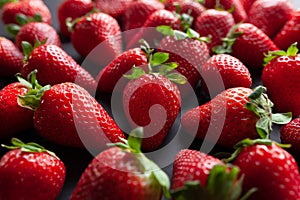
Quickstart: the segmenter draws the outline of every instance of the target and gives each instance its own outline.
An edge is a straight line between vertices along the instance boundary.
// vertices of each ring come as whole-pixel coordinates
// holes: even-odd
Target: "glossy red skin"
[[[135,199],[142,200],[160,200],[162,195],[161,189],[158,183],[146,173],[144,173],[142,167],[133,154],[126,151],[124,151],[117,147],[113,147],[101,153],[95,158],[93,160],[85,170],[82,175],[76,187],[71,196],[70,200],[81,200],[98,199],[121,200]]]
[[[147,65],[147,55],[139,48],[134,48],[136,49],[131,49],[123,53],[115,59],[108,65],[103,69],[101,71],[98,75],[97,79],[98,81],[98,86],[97,91],[112,93],[116,85],[120,79],[122,79],[123,75],[125,74],[132,69],[133,66],[137,67],[141,67],[142,66]],[[123,78],[124,82],[123,85],[126,85],[125,78]],[[119,92],[119,88],[115,88],[118,89]]]
[[[0,199],[13,200],[17,199],[30,200],[36,200],[41,199],[48,200],[52,200],[57,198],[64,184],[66,172],[65,167],[62,161],[44,152],[40,152],[32,153],[23,152],[19,149],[9,151],[3,156],[0,161],[0,188],[1,186],[0,195]]]
[[[300,11],[296,11],[298,12],[294,12],[293,17],[288,21],[286,23],[283,27],[278,33],[274,39],[274,42],[280,49],[287,50],[289,46],[296,42],[298,43],[298,48],[300,48],[300,38],[298,37],[300,34]]]
[[[196,87],[200,79],[200,73],[202,66],[210,57],[208,48],[206,43],[202,42],[198,40],[190,39],[177,40],[172,36],[168,36],[163,38],[159,44],[157,48],[158,51],[165,52],[169,53],[169,57],[168,62],[174,62],[178,63],[178,67],[176,69],[179,73],[186,77],[188,81],[192,87]],[[185,86],[183,85],[179,88],[184,88]]]
[[[141,29],[138,30],[138,31],[132,39],[127,43],[126,48],[127,49],[128,49],[140,46],[139,42],[140,38],[145,40],[149,43],[150,47],[155,47],[154,43],[154,39],[158,40],[159,42],[162,38],[164,36],[160,33],[156,31],[155,27],[163,25],[167,25],[172,27],[172,28],[176,30],[180,30],[181,28],[181,24],[179,18],[177,17],[171,12],[167,10],[164,9],[158,10],[151,14],[143,25]]]
[[[12,83],[3,88],[0,92],[0,139],[11,138],[15,134],[33,128],[33,112],[30,110],[22,107],[18,105],[17,100],[18,95],[24,95],[28,92],[28,88],[27,88],[20,83],[16,82],[17,83]]]
[[[235,24],[234,19],[232,15],[226,11],[219,11],[214,9],[210,9],[205,11],[196,19],[195,26],[195,30],[199,33],[201,37],[206,37],[211,36],[211,42],[206,44],[210,48],[210,52],[214,46],[223,44],[222,43],[222,38],[226,37],[228,33]]]
[[[86,14],[92,10],[93,6],[93,4],[91,0],[63,0],[59,5],[57,11],[57,15],[60,29],[60,33],[65,36],[70,37],[71,33],[68,31],[68,27],[66,25],[66,19],[70,17],[73,20],[82,16]]]
[[[146,74],[135,80],[130,81],[126,86],[123,92],[123,107],[128,121],[134,126],[134,123],[139,126],[144,126],[144,136],[142,144],[142,149],[146,151],[151,151],[157,149],[161,145],[169,130],[173,124],[179,112],[181,101],[179,91],[176,85],[166,78],[161,75]],[[155,109],[153,112],[152,121],[149,115],[150,108],[157,104],[163,107],[162,109]],[[156,130],[159,132],[154,132],[153,126],[158,127],[162,127],[162,130]],[[164,118],[163,113],[166,112],[166,121]],[[151,123],[152,127],[146,126]]]
[[[45,44],[50,44],[55,45],[61,47],[61,44],[59,36],[54,28],[46,23],[40,22],[32,22],[22,26],[20,30],[16,36],[15,41],[16,46],[22,51],[22,41],[26,41],[30,43],[33,47],[37,37],[39,41],[47,40]]]
[[[258,1],[256,0],[240,0],[241,3],[244,8],[244,9],[246,12],[247,14],[248,12],[255,1]]]
[[[20,72],[23,65],[23,55],[19,50],[14,44],[14,43],[7,39],[3,37],[0,37],[0,77],[4,77],[13,76],[17,73]]]
[[[95,4],[96,8],[97,8],[102,12],[107,14],[115,18],[119,18],[127,9],[131,4],[135,0],[115,0],[112,4],[112,1],[110,0],[95,0]]]
[[[21,13],[27,16],[33,17],[37,13],[41,15],[42,19],[42,22],[44,22],[50,25],[51,23],[51,15],[50,11],[46,5],[40,0],[23,0],[21,1],[6,3],[2,9],[2,20],[4,24],[8,24],[13,23],[17,24],[16,20],[16,15]]]
[[[172,186],[172,190],[175,190],[180,188],[184,186],[185,182],[190,181],[199,181],[200,184],[205,187],[206,185],[208,176],[211,170],[214,166],[219,164],[223,164],[223,162],[218,159],[201,152],[194,150],[184,149],[179,152],[176,156],[173,165]]]
[[[86,148],[98,150],[106,148],[106,144],[109,143],[121,142],[120,138],[125,138],[124,134],[119,128],[114,121],[103,108],[89,93],[79,86],[73,83],[63,83],[52,86],[50,90],[46,91],[41,100],[41,104],[40,105],[34,114],[34,125],[39,134],[45,138],[57,144],[74,147],[84,147],[82,143],[87,144]]]
[[[279,50],[272,40],[262,31],[255,26],[248,23],[244,23],[239,25],[239,26],[235,32],[242,32],[243,34],[238,37],[232,47],[232,55],[237,58],[251,71],[261,71],[263,66],[264,54],[268,53],[268,51],[272,51]]]
[[[95,49],[94,54],[96,54],[89,57],[95,59],[97,65],[104,66],[113,60],[117,56],[122,53],[122,40],[120,27],[117,21],[112,17],[104,13],[93,13],[93,14],[83,17],[76,23],[73,31],[71,35],[71,41],[74,47],[81,56],[86,57],[91,51]]]
[[[213,133],[216,135],[208,135],[208,139],[214,141],[218,139],[217,143],[231,150],[235,144],[243,139],[248,138],[254,139],[259,137],[255,127],[256,123],[259,119],[253,112],[245,108],[245,105],[248,101],[248,97],[252,92],[252,90],[248,88],[238,87],[234,88],[228,89],[223,92],[215,97],[209,102],[205,104],[192,109],[187,112],[183,116],[181,121],[184,129],[189,133],[196,136],[197,138],[202,139],[207,135],[208,127],[212,123],[212,128],[216,130],[222,130],[222,133]],[[223,125],[218,122],[212,122],[211,121],[212,114],[213,110],[221,113],[224,112],[226,113],[225,120]],[[219,135],[217,134],[221,134],[219,138],[215,138]],[[199,129],[195,129],[196,126]]]
[[[241,174],[245,174],[243,185],[243,191],[247,191],[254,187],[258,190],[250,196],[249,200],[265,199],[284,200],[296,199],[300,199],[300,181],[299,170],[296,162],[292,156],[286,151],[279,147],[274,143],[270,146],[262,145],[257,145],[245,147],[234,161],[233,164],[238,166],[241,170]]]
[[[27,61],[24,65],[21,71],[23,77],[27,77],[30,72],[36,69],[38,70],[37,79],[41,85],[46,85],[48,84],[53,85],[66,82],[74,82],[79,85],[91,92],[94,92],[96,88],[96,82],[92,76],[92,75],[79,65],[77,64],[75,60],[59,47],[55,45],[48,45],[46,44],[41,46],[34,49],[29,57]]]
[[[285,56],[281,56],[274,59],[267,64],[264,68],[262,75],[262,79],[263,83],[267,88],[267,94],[274,104],[274,106],[278,112],[292,112],[294,117],[300,115],[300,107],[299,103],[300,95],[299,91],[300,89],[300,56],[295,56],[289,57]]]
[[[254,2],[250,10],[249,11],[249,23],[251,23],[262,30],[267,35],[271,38],[272,38],[277,34],[287,21],[291,19],[294,11],[291,4],[286,0],[261,0]]]
[[[280,136],[282,143],[287,144],[292,144],[291,149],[297,152],[300,152],[300,118],[296,118],[289,123],[282,127],[281,126],[280,132]]]
[[[250,73],[246,66],[240,61],[236,58],[230,55],[226,54],[220,54],[212,56],[203,66],[202,69],[202,77],[205,77],[206,81],[212,79],[209,77],[215,77],[215,75],[213,74],[219,73],[222,78],[225,89],[227,89],[237,87],[241,87],[250,88],[252,84],[251,74]],[[204,84],[205,89],[207,93],[209,91],[206,87],[205,80],[203,80],[202,84]],[[223,91],[217,91],[216,93],[218,94]],[[210,90],[212,89],[214,88],[210,88]]]

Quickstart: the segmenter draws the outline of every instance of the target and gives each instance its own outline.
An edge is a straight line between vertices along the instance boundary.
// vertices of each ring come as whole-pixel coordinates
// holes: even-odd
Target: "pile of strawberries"
[[[83,172],[70,196],[71,200],[92,200],[96,199],[119,200],[159,200],[163,198],[181,200],[203,199],[212,200],[272,199],[300,200],[300,178],[298,164],[293,156],[300,152],[300,57],[297,52],[300,45],[300,12],[294,9],[288,0],[84,0],[64,0],[57,7],[57,17],[59,21],[59,34],[52,26],[53,15],[42,0],[0,0],[1,17],[10,38],[0,36],[0,101],[0,143],[11,141],[12,145],[2,144],[8,150],[0,160],[0,199],[40,199],[53,200],[58,198],[68,179],[68,167],[54,154],[63,149],[86,149],[97,154]],[[196,138],[192,147],[186,146],[172,159],[173,173],[169,176],[155,163],[145,156],[164,147],[179,122],[182,129],[176,133],[184,137]],[[111,99],[115,94],[119,94],[119,116],[111,116],[111,109],[101,103],[108,95]],[[62,48],[69,41],[84,61],[82,66]],[[211,147],[215,145],[222,150],[215,154],[193,150],[194,145],[199,149],[202,143]],[[32,131],[52,147],[51,151],[36,143],[26,133]],[[195,96],[199,99],[199,105],[186,111],[183,106]],[[280,142],[271,140],[274,136],[273,123],[280,127]],[[118,123],[114,118],[121,118],[126,125]],[[23,137],[26,143],[14,137]]]

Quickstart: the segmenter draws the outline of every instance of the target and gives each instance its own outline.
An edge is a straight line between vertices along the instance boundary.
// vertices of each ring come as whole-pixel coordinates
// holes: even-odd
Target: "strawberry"
[[[69,17],[70,21],[71,21],[82,16],[83,16],[89,12],[92,11],[93,5],[92,1],[90,0],[63,0],[59,5],[57,11],[57,15],[59,24],[60,32],[61,34],[67,37],[70,37],[71,33],[70,33],[66,24],[66,21]]]
[[[292,17],[293,9],[290,3],[286,0],[260,0],[255,2],[254,2],[250,10],[249,11],[249,23],[251,23],[260,29],[267,35],[271,38],[272,38],[277,34],[287,21],[291,19]]]
[[[268,51],[272,51],[279,50],[277,46],[273,42],[266,34],[255,26],[251,24],[247,23],[241,23],[243,24],[238,24],[231,29],[226,38],[223,39],[223,45],[214,48],[214,52],[219,53],[231,53],[235,57],[239,59],[249,70],[256,71],[261,71],[263,64],[264,56]]]
[[[168,177],[157,165],[146,157],[140,150],[142,134],[142,128],[137,128],[131,132],[128,141],[123,140],[124,143],[113,144],[117,147],[112,147],[102,152],[95,157],[82,174],[78,183],[74,190],[70,199],[75,200],[101,199],[118,200],[138,199],[139,200],[160,200],[163,192],[166,197],[170,196],[168,191],[170,184]]]
[[[264,199],[272,199],[276,200],[287,199],[300,199],[300,181],[299,170],[296,162],[292,155],[291,155],[275,143],[269,140],[264,140],[252,141],[248,139],[236,145],[237,150],[235,155],[229,160],[233,160],[233,164],[238,166],[245,177],[244,180],[243,189],[247,190],[254,187],[257,190],[250,196],[249,200]]]
[[[268,94],[275,105],[276,110],[283,112],[292,112],[294,117],[300,115],[300,107],[299,103],[300,95],[299,91],[300,87],[300,81],[299,79],[300,71],[298,66],[300,65],[300,56],[297,55],[298,49],[295,43],[285,52],[283,51],[277,51],[269,52],[266,58],[266,64],[263,71],[262,78],[263,83],[268,89]]]
[[[279,48],[284,50],[289,49],[287,48],[295,42],[299,43],[298,44],[298,47],[300,47],[300,41],[299,37],[296,36],[300,34],[300,11],[296,11],[298,12],[294,12],[293,17],[288,21],[286,23],[283,27],[274,38],[274,42]]]
[[[71,34],[71,41],[74,47],[80,55],[85,57],[94,49],[95,58],[98,64],[102,65],[106,65],[122,52],[122,41],[120,27],[117,21],[112,17],[104,13],[93,13],[74,21],[73,30]],[[98,49],[96,48],[97,46],[102,48]]]
[[[205,90],[208,91],[208,89],[206,86],[205,81],[214,81],[212,78],[218,76],[215,74],[220,74],[221,77],[224,85],[224,89],[226,89],[236,87],[241,87],[250,88],[252,84],[252,81],[250,73],[245,65],[240,61],[236,58],[230,55],[226,54],[218,54],[220,55],[215,55],[213,56],[203,65],[202,70],[202,74],[201,74],[204,79],[203,82]],[[215,89],[210,87],[210,91],[212,91],[216,94],[220,94],[218,93],[222,91],[215,91]],[[210,84],[210,86],[214,86],[214,84]]]
[[[219,11],[214,9],[210,9],[205,11],[196,19],[195,26],[195,31],[196,31],[202,36],[210,36],[211,38],[211,42],[207,44],[211,51],[214,46],[218,45],[222,44],[222,43],[221,39],[227,35],[227,34],[230,30],[235,24],[234,20],[232,16],[229,12],[225,11]]]
[[[39,81],[43,86],[48,84],[52,85],[65,82],[75,82],[91,92],[94,92],[96,87],[96,82],[92,76],[83,68],[79,65],[64,51],[59,47],[55,45],[50,45],[44,44],[33,49],[31,45],[23,41],[23,46],[26,57],[26,62],[21,70],[23,77],[27,77],[30,72],[37,69],[39,73],[38,73],[37,77]]]
[[[300,118],[295,118],[294,120],[282,127],[281,126],[280,132],[280,136],[282,143],[291,144],[292,146],[292,150],[299,152],[300,150]]]
[[[14,1],[8,0],[4,0],[4,1],[1,5],[0,3],[0,8],[2,8],[2,21],[6,24],[11,24],[9,23],[17,24],[16,17],[17,14],[22,14],[29,17],[33,17],[38,15],[41,19],[43,23],[44,22],[48,24],[51,24],[51,14],[48,8],[44,3],[43,1],[39,0],[18,0]]]
[[[23,65],[23,61],[22,61],[24,56],[14,44],[14,43],[4,37],[0,37],[0,67],[0,77],[12,76],[21,71],[21,69]]]
[[[243,177],[238,178],[239,172],[239,168],[231,166],[226,166],[223,162],[218,159],[201,152],[193,150],[185,149],[179,152],[176,156],[173,166],[172,189],[172,195],[174,200],[203,199],[211,199],[234,200],[240,199],[241,197]],[[249,195],[254,191],[250,191],[247,195]]]
[[[243,6],[245,11],[247,12],[245,13],[248,13],[251,7],[255,1],[258,1],[256,0],[242,0],[240,1],[242,5]]]
[[[184,129],[191,134],[196,134],[197,138],[204,139],[205,136],[211,142],[215,142],[227,148],[232,148],[238,142],[246,138],[268,138],[272,130],[272,123],[283,124],[289,122],[291,119],[291,113],[281,114],[275,114],[271,115],[272,104],[265,94],[262,92],[266,89],[260,86],[252,90],[248,88],[239,87],[228,89],[224,91],[205,104],[192,109],[184,114],[181,121]],[[261,109],[262,106],[265,109]]]
[[[154,40],[155,40],[159,41],[162,37],[162,35],[156,31],[156,29],[152,27],[157,27],[163,25],[171,26],[173,29],[177,30],[181,29],[181,26],[179,18],[171,12],[167,10],[162,9],[156,11],[149,16],[146,21],[141,28],[130,41],[125,41],[128,42],[126,48],[127,49],[133,48],[137,46],[140,39],[143,39],[149,42],[150,46],[153,47],[154,45]]]
[[[47,150],[43,147],[37,144],[32,142],[25,144],[21,141],[15,138],[11,139],[12,146],[2,145],[5,147],[12,149],[1,158],[0,163],[0,198],[8,200],[19,199],[27,200],[38,199],[46,199],[44,200],[56,199],[61,191],[65,180],[66,172],[64,164],[54,153]]]
[[[114,0],[113,5],[111,1],[112,0],[95,0],[95,4],[96,8],[97,8],[102,12],[107,14],[115,18],[119,18],[127,9],[131,4],[135,0]]]
[[[101,71],[98,75],[98,89],[96,90],[105,92],[112,93],[115,87],[118,82],[122,77],[125,74],[130,70],[131,70],[133,65],[137,67],[148,64],[147,63],[147,55],[139,48],[134,48],[136,49],[131,49],[126,51],[113,60],[111,63],[101,70]]]

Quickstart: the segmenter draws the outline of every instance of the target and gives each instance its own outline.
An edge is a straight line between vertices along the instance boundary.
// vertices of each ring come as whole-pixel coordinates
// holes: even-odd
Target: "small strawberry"
[[[39,90],[31,90],[23,96],[19,96],[18,100],[21,106],[34,110],[34,126],[39,134],[50,141],[64,146],[79,147],[86,146],[96,150],[103,149],[108,141],[119,142],[121,138],[125,138],[124,134],[117,126],[114,121],[96,100],[85,90],[81,87],[73,83],[65,82],[66,83],[57,84],[51,87],[48,85]]]
[[[134,48],[136,49],[131,49],[126,51],[113,60],[111,63],[101,70],[101,71],[98,75],[98,86],[97,90],[100,91],[105,92],[112,93],[115,87],[118,82],[122,77],[125,74],[130,70],[132,69],[132,65],[138,67],[143,65],[147,65],[147,55],[139,48]]]
[[[263,92],[266,89],[260,86],[252,90],[248,88],[239,87],[228,89],[215,97],[209,102],[203,105],[196,107],[184,114],[182,121],[183,128],[190,134],[196,134],[196,137],[203,139],[206,137],[212,142],[216,142],[222,146],[228,148],[232,148],[238,142],[246,138],[268,138],[272,130],[272,123],[285,124],[291,120],[291,113],[281,114],[273,114],[271,109],[273,105],[272,103]]]
[[[210,50],[211,51],[214,46],[222,44],[222,38],[227,36],[228,33],[235,24],[234,20],[232,16],[229,12],[225,11],[219,11],[214,9],[210,9],[205,11],[196,19],[195,26],[195,31],[196,31],[202,36],[210,36],[211,38],[211,42],[207,44]]]
[[[70,37],[71,33],[70,33],[66,24],[66,21],[69,17],[71,21],[82,16],[83,16],[89,12],[92,11],[93,5],[92,1],[90,0],[63,0],[59,5],[57,11],[57,15],[61,34],[67,37]]]
[[[298,48],[300,48],[300,38],[297,36],[300,35],[300,11],[296,11],[295,13],[294,11],[293,17],[288,21],[286,23],[283,27],[274,38],[274,43],[281,49],[286,50],[291,45],[295,42],[299,43],[298,44]]]
[[[21,71],[21,69],[23,65],[23,61],[22,61],[24,56],[14,44],[14,43],[7,39],[3,37],[0,37],[0,77],[5,77],[12,76]]]
[[[292,112],[294,117],[300,115],[300,107],[299,103],[300,95],[299,91],[300,87],[300,71],[299,67],[300,63],[300,55],[296,53],[298,53],[297,43],[291,45],[287,51],[288,52],[281,51],[277,51],[269,52],[265,60],[266,64],[263,71],[262,78],[263,83],[268,89],[268,94],[275,105],[276,110],[283,112]]]
[[[17,14],[22,14],[28,17],[33,17],[38,15],[41,19],[41,21],[47,23],[47,24],[51,24],[51,14],[48,8],[44,3],[42,0],[5,0],[1,2],[0,7],[1,9],[2,7],[2,19],[5,25],[6,24],[17,24],[16,17]]]
[[[112,144],[117,147],[110,148],[102,152],[96,157],[94,159],[84,171],[70,199],[75,200],[101,199],[118,200],[138,199],[139,200],[160,200],[163,192],[166,197],[170,197],[169,190],[170,184],[168,176],[153,162],[146,157],[140,150],[141,144],[141,139],[143,135],[141,127],[131,131],[128,141],[123,139],[123,143]]]
[[[256,0],[241,0],[241,3],[244,8],[244,9],[246,12],[247,13],[248,13],[251,7],[255,1],[258,1]]]
[[[77,64],[75,60],[59,47],[55,45],[50,45],[44,44],[40,46],[36,45],[34,49],[29,43],[23,42],[23,47],[26,58],[26,62],[21,70],[23,77],[27,77],[30,72],[34,70],[38,70],[37,78],[42,85],[46,85],[48,84],[52,85],[60,83],[69,82],[75,82],[91,92],[94,92],[96,87],[96,82],[92,76],[92,75],[79,65]]]
[[[277,46],[273,42],[266,34],[255,26],[249,23],[241,23],[243,24],[238,24],[231,29],[226,38],[223,38],[223,45],[214,48],[214,52],[219,53],[231,53],[235,57],[239,59],[249,70],[256,71],[261,71],[263,64],[264,56],[268,51],[272,51],[279,50]]]
[[[287,21],[291,19],[292,18],[292,14],[294,11],[291,4],[286,0],[260,0],[254,2],[249,11],[249,23],[253,24],[254,25],[260,29],[267,35],[271,38],[272,38],[277,34]]]
[[[38,199],[43,199],[47,200],[56,199],[60,193],[64,184],[66,173],[64,164],[54,153],[47,150],[43,147],[37,144],[32,142],[25,144],[21,141],[15,138],[11,140],[13,146],[1,145],[12,150],[5,154],[0,161],[0,199],[10,200],[19,199],[27,200]]]
[[[122,40],[120,27],[117,21],[112,17],[104,13],[93,13],[78,19],[73,22],[73,30],[71,34],[71,41],[74,47],[78,52],[81,56],[85,57],[94,49],[96,49],[95,57],[97,64],[104,65],[104,66],[113,60],[117,56],[122,53]],[[102,47],[97,49],[97,46]]]
[[[234,156],[227,161],[233,161],[233,164],[238,166],[245,177],[242,189],[247,190],[251,188],[256,188],[256,191],[250,196],[249,200],[266,199],[282,200],[283,199],[300,199],[300,181],[299,170],[296,162],[292,155],[291,155],[277,144],[269,140],[260,140],[252,141],[247,139],[236,145],[237,150]]]
[[[292,151],[293,150],[299,152],[300,152],[300,118],[296,118],[284,126],[280,129],[280,136],[282,143],[291,144]]]
[[[97,8],[102,12],[107,14],[117,19],[118,18],[124,13],[131,4],[135,0],[114,0],[113,4],[111,1],[112,0],[95,0],[95,4],[96,8]]]

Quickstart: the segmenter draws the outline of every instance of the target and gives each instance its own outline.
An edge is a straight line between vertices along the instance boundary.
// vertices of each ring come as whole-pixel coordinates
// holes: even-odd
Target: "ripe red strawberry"
[[[12,141],[13,146],[2,145],[5,147],[12,149],[1,158],[0,163],[0,199],[12,200],[17,199],[29,200],[36,199],[56,199],[61,191],[64,184],[66,172],[64,164],[55,154],[45,149],[41,146],[32,142],[25,144],[17,139],[13,138]]]
[[[248,88],[238,87],[236,88],[227,89],[215,97],[209,102],[203,105],[196,107],[184,114],[181,121],[184,129],[189,133],[192,134],[201,139],[208,138],[210,142],[215,142],[227,148],[232,148],[238,142],[246,138],[256,138],[260,137],[264,138],[268,138],[272,128],[272,122],[274,123],[283,124],[289,122],[291,118],[291,113],[283,115],[277,114],[270,115],[272,104],[265,94],[263,94],[264,88],[260,87],[256,88],[254,91]],[[267,110],[264,111],[260,108],[261,106]]]
[[[160,200],[163,192],[166,197],[170,197],[169,192],[170,183],[167,175],[153,162],[146,157],[140,150],[142,134],[142,128],[137,129],[132,131],[128,139],[128,141],[124,140],[124,143],[114,144],[118,147],[113,147],[102,152],[96,157],[94,159],[84,171],[70,199],[75,200],[101,199],[118,200],[138,199],[139,200]]]
[[[135,0],[114,0],[113,4],[111,1],[112,0],[95,0],[95,4],[96,8],[97,8],[102,12],[107,14],[115,18],[119,18],[127,9],[131,4]]]
[[[269,52],[266,61],[267,63],[263,70],[262,79],[263,83],[268,89],[268,94],[270,98],[274,103],[276,110],[283,112],[292,112],[294,117],[300,115],[300,107],[299,103],[300,95],[299,91],[300,87],[300,71],[299,67],[300,63],[300,56],[297,54],[298,50],[295,43],[286,52],[280,51]]]
[[[151,47],[154,47],[154,40],[155,40],[159,41],[162,37],[162,35],[156,31],[156,29],[152,27],[157,27],[163,25],[171,26],[172,28],[176,30],[180,30],[181,28],[181,24],[179,18],[176,16],[171,12],[167,10],[162,9],[156,11],[149,16],[146,21],[141,28],[130,41],[125,41],[128,42],[126,48],[129,49],[133,48],[138,46],[140,38],[145,40],[149,43]]]
[[[248,13],[251,7],[255,1],[258,1],[256,0],[242,0],[240,1],[242,5],[243,6],[245,11],[247,12],[245,13]]]
[[[50,141],[64,146],[79,147],[84,147],[84,145],[88,148],[97,150],[105,148],[105,144],[110,141],[113,142],[119,142],[121,138],[125,138],[124,134],[117,126],[114,121],[96,100],[85,90],[81,87],[73,83],[66,82],[52,86],[51,88],[46,86],[39,91],[30,91],[19,98],[20,104],[35,111],[34,114],[34,125],[39,134]],[[35,94],[35,98],[31,97]]]
[[[17,73],[20,72],[23,65],[23,61],[22,61],[24,56],[23,55],[14,44],[14,43],[7,39],[3,37],[0,37],[0,77],[13,76]]]
[[[280,129],[280,136],[282,143],[288,144],[292,144],[291,145],[292,150],[299,152],[300,152],[300,118],[297,118],[292,121],[284,126]]]
[[[247,140],[242,142],[238,145],[240,153],[236,157],[232,163],[236,165],[240,168],[241,172],[245,176],[244,180],[243,189],[246,190],[253,187],[257,189],[250,197],[249,200],[266,199],[274,199],[278,200],[285,199],[300,199],[300,181],[299,170],[296,162],[292,155],[280,147],[275,143],[271,141],[252,141]]]
[[[215,55],[213,56],[203,65],[201,74],[204,80],[203,80],[202,84],[204,84],[204,88],[208,93],[208,89],[205,83],[206,81],[210,82],[210,81],[214,82],[213,77],[214,77],[218,76],[215,74],[220,74],[221,77],[224,85],[224,89],[226,89],[236,87],[241,87],[250,88],[252,84],[252,81],[250,73],[246,66],[240,61],[236,58],[230,55],[226,54],[218,54],[220,55]],[[210,87],[209,90],[214,92],[216,94],[218,94],[222,91],[215,90],[214,88]],[[209,83],[210,86],[214,86],[216,84]]]
[[[64,51],[59,47],[55,45],[49,45],[45,44],[32,49],[28,43],[25,46],[27,58],[26,62],[21,70],[23,77],[27,77],[30,72],[36,69],[38,70],[37,78],[42,85],[46,85],[48,84],[52,85],[60,83],[69,82],[75,82],[89,91],[94,92],[96,88],[96,82],[92,76],[83,68],[79,65]],[[32,50],[30,54],[29,52]]]
[[[67,26],[66,23],[67,18],[70,18],[71,21],[84,15],[91,11],[93,7],[93,4],[91,0],[63,0],[59,5],[57,11],[57,15],[60,29],[60,33],[65,36],[69,37],[71,34],[69,31]]]
[[[110,62],[117,56],[122,53],[122,40],[120,28],[117,21],[112,17],[104,13],[94,13],[83,17],[78,20],[76,20],[71,35],[71,41],[74,47],[78,52],[81,55],[85,57],[94,49],[99,45],[99,48],[96,49],[94,53],[96,57],[93,58],[96,59],[98,65],[104,65],[104,66]]]
[[[220,49],[218,46],[214,50],[215,52],[220,53],[232,53],[232,55],[240,60],[249,70],[258,71],[262,69],[263,64],[264,56],[268,51],[272,51],[279,50],[278,48],[266,34],[255,26],[251,24],[247,23],[242,23],[234,26],[227,36],[228,37],[223,39],[223,44]]]
[[[22,1],[16,0],[18,1],[9,2],[5,4],[2,8],[2,19],[5,25],[6,24],[11,24],[9,23],[17,24],[16,17],[17,14],[22,14],[29,17],[33,17],[38,14],[41,18],[42,22],[44,22],[48,24],[51,24],[51,14],[48,8],[44,3],[43,1],[39,0],[20,0]]]
[[[251,23],[260,29],[267,35],[271,38],[272,38],[277,34],[287,21],[291,19],[292,17],[293,9],[290,3],[286,0],[260,0],[255,2],[254,2],[250,10],[249,11],[249,23]]]
[[[97,78],[98,82],[98,86],[97,90],[100,91],[105,92],[112,93],[115,87],[118,82],[122,77],[125,74],[134,66],[138,67],[147,64],[147,55],[139,48],[134,48],[136,49],[131,49],[123,53],[116,58],[99,73]]]
[[[299,43],[298,44],[299,49],[300,47],[300,38],[298,37],[297,37],[300,33],[300,11],[296,11],[295,13],[294,11],[293,17],[288,21],[286,23],[283,27],[274,38],[274,43],[281,49],[286,50],[291,45],[295,42]]]
[[[214,46],[222,44],[222,38],[227,36],[228,33],[235,24],[234,20],[232,16],[229,12],[225,11],[219,11],[214,9],[210,9],[205,11],[196,19],[195,26],[195,31],[196,31],[202,36],[211,36],[211,42],[207,44],[210,50],[211,51]]]

